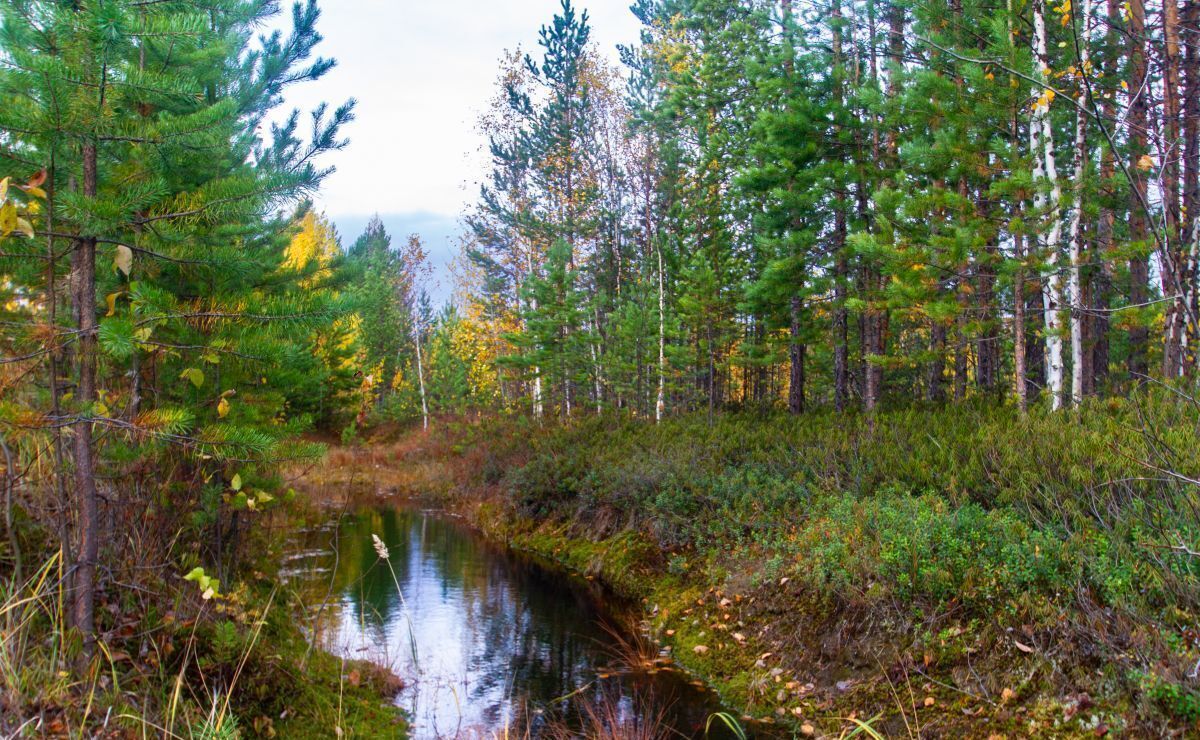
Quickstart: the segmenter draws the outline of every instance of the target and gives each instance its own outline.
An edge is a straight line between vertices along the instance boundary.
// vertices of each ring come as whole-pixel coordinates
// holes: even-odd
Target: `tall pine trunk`
[[[1085,308],[1083,298],[1082,268],[1083,264],[1082,226],[1085,191],[1085,178],[1088,156],[1086,135],[1088,98],[1086,82],[1081,82],[1075,121],[1073,176],[1074,195],[1069,224],[1069,245],[1068,294],[1070,317],[1072,370],[1071,402],[1075,407],[1082,403],[1084,392],[1084,379],[1087,368],[1084,357],[1084,331]],[[1084,0],[1081,11],[1082,17],[1079,39],[1079,65],[1082,75],[1087,75],[1090,68],[1089,34],[1092,0]]]
[[[790,302],[790,325],[791,339],[790,344],[789,411],[793,414],[803,413],[805,406],[805,370],[804,366],[806,347],[802,340],[801,311],[801,297],[793,296]]]
[[[834,287],[833,341],[834,381],[834,406],[837,411],[843,411],[847,405],[849,390],[848,319],[845,303],[847,269],[845,251],[847,233],[846,210],[844,201],[840,194],[835,199],[834,229],[832,247],[835,262]],[[830,12],[833,20],[832,41],[834,100],[835,114],[840,115],[844,104],[843,75],[844,71],[842,31],[841,25],[842,13],[840,0],[832,0]],[[840,163],[845,164],[845,155],[839,152]],[[841,126],[835,126],[835,130],[840,134]]]
[[[76,402],[82,416],[74,428],[75,480],[79,549],[73,585],[72,624],[79,632],[83,640],[85,658],[90,658],[94,645],[94,617],[97,563],[99,554],[99,519],[94,454],[93,425],[89,418],[97,397],[96,378],[97,366],[96,255],[97,241],[95,237],[85,236],[76,242],[75,302],[78,319],[78,370]],[[97,149],[94,140],[82,144],[82,185],[84,198],[95,198],[98,190]]]
[[[1164,139],[1160,154],[1164,234],[1159,238],[1160,271],[1163,294],[1170,298],[1164,324],[1162,373],[1166,378],[1177,377],[1182,371],[1182,350],[1186,311],[1182,253],[1178,246],[1182,241],[1180,232],[1181,216],[1179,205],[1180,170],[1179,155],[1182,147],[1180,117],[1181,58],[1178,1],[1174,0],[1163,0],[1163,85],[1162,102]]]
[[[1128,304],[1135,307],[1142,306],[1148,301],[1149,264],[1145,251],[1148,238],[1148,190],[1147,181],[1139,162],[1148,152],[1149,91],[1147,87],[1146,33],[1145,26],[1145,0],[1129,0],[1129,23],[1128,27],[1129,61],[1127,134],[1130,150],[1127,168],[1132,180],[1129,227],[1131,240],[1137,247],[1138,252],[1129,258],[1128,267],[1129,277]],[[1130,375],[1136,378],[1146,375],[1148,368],[1147,350],[1148,330],[1144,325],[1136,324],[1129,329],[1130,349],[1127,364]]]
[[[1091,323],[1091,335],[1093,339],[1091,393],[1100,394],[1107,385],[1109,358],[1109,309],[1114,280],[1112,256],[1115,244],[1116,216],[1109,191],[1112,187],[1116,171],[1115,153],[1111,142],[1103,142],[1099,174],[1102,191],[1106,194],[1102,197],[1097,228],[1096,252],[1098,265],[1095,273],[1092,305],[1095,309]],[[1107,0],[1106,17],[1108,28],[1104,43],[1109,52],[1104,55],[1103,73],[1108,78],[1117,79],[1118,51],[1121,47],[1118,29],[1121,5],[1120,0]],[[1103,95],[1100,102],[1103,122],[1113,121],[1117,118],[1113,95]]]

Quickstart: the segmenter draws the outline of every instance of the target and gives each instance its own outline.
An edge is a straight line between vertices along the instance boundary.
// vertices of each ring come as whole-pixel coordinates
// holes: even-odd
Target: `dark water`
[[[666,653],[642,650],[653,662],[622,660],[622,646],[635,638],[606,606],[603,592],[592,583],[557,572],[527,557],[491,545],[467,527],[443,515],[411,509],[367,509],[323,528],[300,533],[284,574],[313,607],[314,626],[327,649],[350,658],[369,659],[390,668],[408,683],[396,702],[410,713],[413,737],[491,737],[532,728],[535,734],[549,725],[580,730],[584,713],[600,709],[628,724],[663,722],[675,736],[703,737],[707,719],[720,709],[713,695],[670,668]],[[378,535],[389,549],[388,561],[378,557],[371,535]]]

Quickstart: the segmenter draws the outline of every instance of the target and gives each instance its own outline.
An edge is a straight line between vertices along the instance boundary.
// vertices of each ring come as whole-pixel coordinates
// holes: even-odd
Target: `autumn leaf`
[[[225,418],[229,412],[230,408],[230,404],[226,398],[222,397],[219,401],[217,406],[217,410],[219,418]]]
[[[131,273],[133,256],[133,252],[128,246],[122,245],[118,245],[114,257],[114,268],[119,270],[127,276]]]
[[[240,474],[235,474],[230,482],[230,487],[235,491],[240,491],[242,487],[243,483]]]
[[[1144,171],[1148,171],[1154,166],[1154,162],[1151,156],[1147,154],[1143,154],[1138,160],[1137,165],[1138,169]]]
[[[106,317],[111,317],[115,315],[116,309],[116,301],[122,293],[120,292],[107,294],[106,299],[107,309]]]
[[[6,201],[0,208],[0,236],[8,236],[11,232],[17,228],[18,215],[15,204]]]

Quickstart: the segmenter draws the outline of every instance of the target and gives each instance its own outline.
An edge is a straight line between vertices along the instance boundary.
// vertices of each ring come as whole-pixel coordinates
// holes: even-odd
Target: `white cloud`
[[[326,158],[338,171],[326,181],[317,205],[336,219],[373,213],[424,212],[454,216],[474,197],[480,176],[477,152],[484,143],[473,128],[477,114],[492,93],[497,61],[504,49],[520,46],[534,52],[539,28],[550,21],[559,7],[559,0],[496,0],[492,2],[443,2],[436,0],[325,0],[319,29],[326,40],[317,48],[320,55],[337,59],[339,65],[318,82],[299,86],[289,91],[286,107],[306,111],[323,101],[335,106],[349,97],[358,98],[357,120],[345,129],[351,146]],[[615,44],[635,42],[639,25],[628,9],[629,0],[576,0],[577,9],[590,11],[594,41],[615,58]],[[288,21],[291,12],[283,13],[280,22]],[[342,234],[350,242],[356,234]]]

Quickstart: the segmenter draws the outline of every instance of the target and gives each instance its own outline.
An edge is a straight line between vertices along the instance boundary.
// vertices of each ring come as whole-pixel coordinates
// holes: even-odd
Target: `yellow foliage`
[[[330,274],[327,267],[340,252],[340,248],[336,231],[331,223],[324,215],[310,211],[302,218],[300,231],[295,235],[285,251],[284,268],[298,272],[306,270],[315,263],[318,268],[312,278],[303,282],[307,288],[317,284]]]

